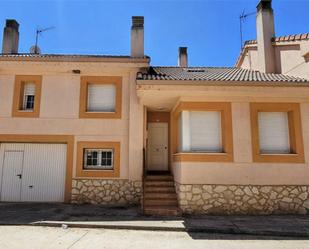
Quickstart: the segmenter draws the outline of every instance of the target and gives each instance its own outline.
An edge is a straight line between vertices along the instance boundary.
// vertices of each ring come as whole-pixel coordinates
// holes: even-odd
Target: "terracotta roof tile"
[[[299,84],[303,85],[304,83],[309,86],[309,80],[302,78],[295,77],[281,74],[265,73],[260,73],[262,72],[246,69],[229,67],[225,68],[221,67],[190,67],[186,68],[180,67],[150,67],[146,73],[139,72],[137,75],[137,80],[156,80],[163,81],[167,80],[172,81],[203,81],[228,82],[232,83],[239,82],[249,84],[253,82],[274,83],[279,85],[283,83],[292,83],[296,85]]]
[[[305,40],[309,40],[309,33],[303,33],[305,34],[301,34],[281,36],[273,38],[273,41],[277,42],[281,42],[296,41]],[[245,42],[245,45],[257,44],[257,41],[255,40],[249,40]]]
[[[116,60],[137,61],[143,60],[148,61],[149,61],[150,57],[146,56],[142,57],[133,57],[125,55],[99,55],[95,54],[91,55],[87,54],[35,54],[29,53],[7,54],[1,54],[0,52],[0,60],[30,60],[63,61],[77,61],[82,60],[80,61],[95,60],[102,60],[107,59]]]

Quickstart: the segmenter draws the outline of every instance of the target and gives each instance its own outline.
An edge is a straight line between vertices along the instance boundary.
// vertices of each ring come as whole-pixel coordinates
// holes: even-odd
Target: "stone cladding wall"
[[[72,179],[72,193],[71,202],[77,204],[89,203],[94,204],[139,204],[141,199],[142,191],[142,181],[118,180],[92,179]]]
[[[194,214],[305,214],[309,213],[309,198],[308,194],[309,190],[309,186],[260,186],[224,185],[202,185],[180,184],[176,183],[176,189],[178,197],[179,207],[182,209],[183,213]]]

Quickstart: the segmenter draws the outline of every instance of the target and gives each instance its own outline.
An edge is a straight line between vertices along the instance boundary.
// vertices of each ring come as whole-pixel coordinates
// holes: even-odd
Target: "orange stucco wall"
[[[61,63],[53,62],[2,62],[0,76],[0,134],[16,134],[75,135],[75,140],[73,166],[73,177],[75,177],[76,169],[76,145],[77,141],[119,141],[121,145],[120,174],[121,179],[140,180],[142,175],[143,121],[143,108],[138,102],[135,89],[135,76],[140,66],[146,66],[130,63],[89,63],[65,62]],[[122,115],[121,119],[79,119],[80,75],[107,76],[122,76]],[[15,75],[26,75],[43,75],[40,118],[12,118],[11,114],[12,110],[13,91]],[[71,73],[73,68],[81,70],[81,75]]]

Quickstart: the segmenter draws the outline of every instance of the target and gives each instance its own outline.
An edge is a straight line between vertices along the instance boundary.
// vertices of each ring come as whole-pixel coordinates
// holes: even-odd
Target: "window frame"
[[[89,148],[85,148],[83,151],[84,160],[83,163],[83,169],[86,170],[113,170],[114,164],[114,150],[111,148]],[[94,167],[94,165],[88,165],[88,156],[86,156],[87,150],[92,150],[92,152],[96,152],[97,154],[97,159],[96,157],[97,163]],[[111,162],[111,166],[102,165],[102,158],[103,160],[102,154],[103,152],[110,153],[111,153],[111,159],[110,157]],[[98,162],[100,162],[100,164],[98,167]],[[101,156],[100,154],[101,152]],[[107,168],[104,168],[105,167]]]
[[[252,152],[253,162],[284,163],[304,163],[304,152],[301,120],[300,107],[299,103],[250,103],[251,132],[252,146]],[[258,114],[260,112],[286,112],[288,115],[289,137],[291,153],[280,154],[260,153]]]
[[[76,176],[79,177],[113,177],[118,178],[120,175],[120,142],[108,142],[84,141],[80,141],[78,142],[77,143],[77,157]],[[113,169],[102,169],[92,168],[90,169],[84,168],[84,153],[85,149],[112,149],[113,151]]]
[[[81,77],[80,86],[80,101],[79,114],[79,118],[98,118],[115,119],[119,119],[121,118],[122,106],[122,77],[118,76],[83,76]],[[89,112],[87,111],[88,101],[88,85],[91,84],[114,84],[116,89],[115,110],[115,112]]]
[[[180,102],[173,112],[172,117],[172,138],[173,160],[175,162],[233,162],[233,143],[232,122],[231,107],[231,103],[227,102]],[[222,146],[223,152],[180,152],[178,151],[179,145],[179,137],[178,133],[179,127],[178,120],[179,116],[182,111],[217,111],[221,112],[221,126]]]
[[[15,78],[14,91],[13,98],[12,113],[12,117],[39,117],[41,100],[42,77],[41,75],[16,75]],[[31,82],[35,85],[34,106],[33,110],[32,111],[28,109],[26,110],[23,109],[24,103],[24,87],[27,82]]]

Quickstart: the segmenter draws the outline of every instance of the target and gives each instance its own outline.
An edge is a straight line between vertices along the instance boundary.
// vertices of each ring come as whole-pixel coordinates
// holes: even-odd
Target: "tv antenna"
[[[239,17],[240,23],[240,48],[242,51],[243,45],[243,26],[242,28],[243,23],[248,16],[251,16],[256,14],[256,12],[245,13],[245,10],[243,10],[243,11]]]
[[[38,46],[38,42],[39,34],[40,36],[43,32],[54,29],[55,28],[53,25],[52,27],[44,28],[43,29],[37,28],[36,31],[36,37],[34,49],[34,53],[37,54],[39,50]]]

